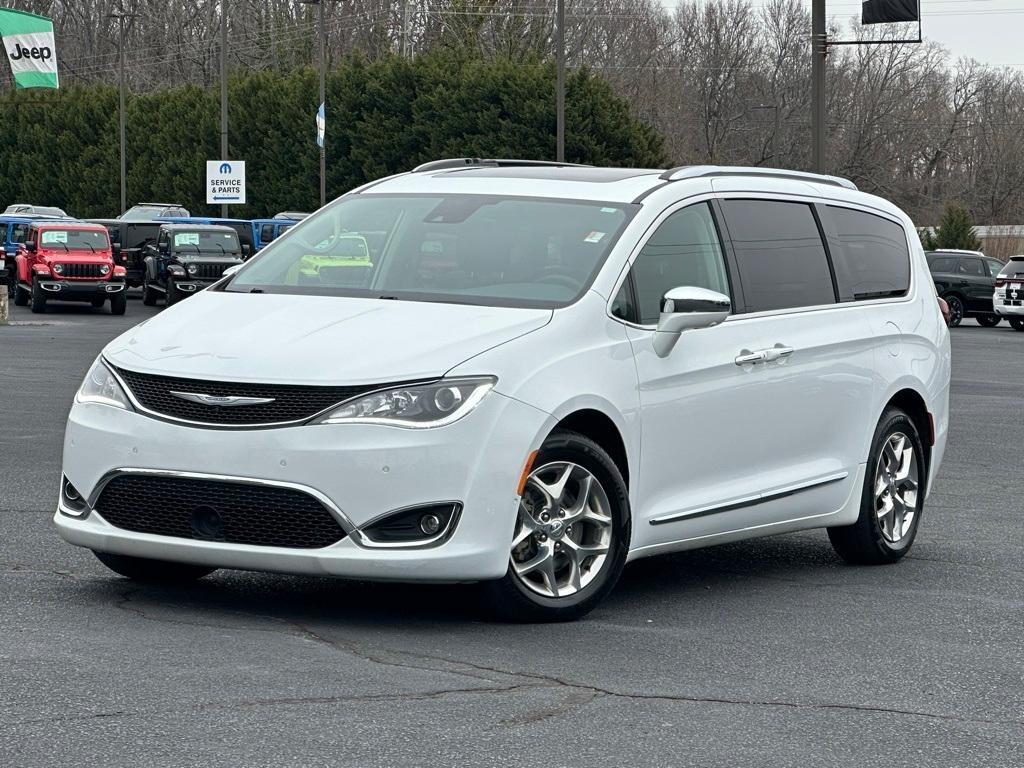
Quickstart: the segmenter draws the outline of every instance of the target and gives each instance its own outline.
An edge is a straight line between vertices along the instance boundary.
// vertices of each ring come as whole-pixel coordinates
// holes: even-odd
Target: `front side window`
[[[836,246],[832,254],[840,295],[846,299],[862,300],[904,295],[910,287],[910,258],[906,235],[902,226],[890,220],[861,211],[829,205],[826,209],[835,229]]]
[[[975,257],[962,257],[959,261],[958,273],[971,276],[982,277],[987,275],[987,271],[982,260]]]
[[[766,200],[726,199],[722,203],[740,274],[747,311],[754,312],[822,305],[835,303],[836,299],[831,272],[821,236],[811,208],[808,204]]]
[[[15,224],[12,230],[11,237],[12,242],[17,243],[26,242],[29,229],[29,224]]]
[[[400,299],[491,305],[553,308],[570,304],[586,290],[637,207],[630,204],[463,194],[371,194],[346,196],[294,227],[287,238],[278,238],[232,277],[225,290]]]
[[[663,296],[671,289],[686,286],[707,288],[729,296],[730,292],[721,245],[709,205],[705,203],[698,203],[675,212],[666,218],[644,245],[631,267],[630,278],[621,290],[612,307],[613,314],[624,319],[633,319],[644,326],[658,323]]]
[[[986,263],[991,277],[997,277],[999,274],[1003,266],[1003,262],[1001,262],[996,259],[986,259]]]

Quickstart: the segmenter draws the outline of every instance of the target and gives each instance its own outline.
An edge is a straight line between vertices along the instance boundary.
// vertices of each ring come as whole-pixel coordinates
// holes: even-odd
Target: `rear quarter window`
[[[910,257],[905,230],[901,225],[886,218],[858,210],[836,206],[826,206],[833,229],[831,233],[832,246],[831,253],[840,295],[843,300],[866,300],[905,295],[910,285]]]

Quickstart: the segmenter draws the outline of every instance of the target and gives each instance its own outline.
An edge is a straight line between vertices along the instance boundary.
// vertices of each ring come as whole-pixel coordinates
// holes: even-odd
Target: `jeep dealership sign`
[[[206,204],[244,204],[246,200],[245,175],[245,161],[234,161],[216,160],[206,162]]]
[[[58,88],[57,60],[52,21],[43,16],[7,9],[0,9],[0,32],[17,88]]]

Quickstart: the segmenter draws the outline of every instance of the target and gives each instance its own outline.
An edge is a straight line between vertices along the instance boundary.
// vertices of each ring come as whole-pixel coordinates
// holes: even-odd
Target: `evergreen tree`
[[[941,249],[981,250],[981,243],[975,234],[973,217],[965,207],[955,203],[947,205],[936,228],[933,240],[935,247]]]

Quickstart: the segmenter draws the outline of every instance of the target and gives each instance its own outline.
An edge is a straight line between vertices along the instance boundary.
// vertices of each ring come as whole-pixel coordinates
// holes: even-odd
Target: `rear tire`
[[[14,305],[23,307],[28,305],[30,300],[30,292],[19,285],[16,284],[14,296]]]
[[[176,562],[163,561],[98,551],[92,552],[107,568],[122,576],[147,583],[170,584],[191,582],[214,572],[216,568]]]
[[[33,313],[45,313],[47,310],[47,298],[38,280],[34,280],[32,285],[31,298],[31,303],[30,308]]]
[[[150,286],[148,278],[144,278],[143,283],[143,304],[146,306],[155,306],[158,300],[158,292]]]
[[[576,620],[590,611],[612,591],[625,565],[630,535],[630,511],[627,486],[618,467],[604,449],[585,435],[559,430],[546,439],[534,462],[520,504],[506,576],[480,585],[488,607],[498,619],[520,622],[544,622]]]
[[[914,423],[905,412],[897,408],[889,408],[884,412],[875,432],[862,491],[860,515],[853,525],[828,528],[828,535],[835,551],[847,563],[869,565],[898,562],[910,549],[916,536],[923,508],[926,474],[923,446]]]
[[[124,291],[114,294],[110,297],[110,310],[112,315],[125,315],[127,304],[127,298],[126,291]]]
[[[949,327],[958,327],[961,323],[964,317],[964,305],[960,297],[954,294],[949,294],[942,297],[946,302],[950,311],[950,318]]]
[[[981,315],[976,318],[979,325],[989,328],[998,326],[1002,318],[997,315]]]
[[[1009,320],[1009,321],[1014,330],[1021,332],[1024,332],[1024,318],[1013,318]]]

